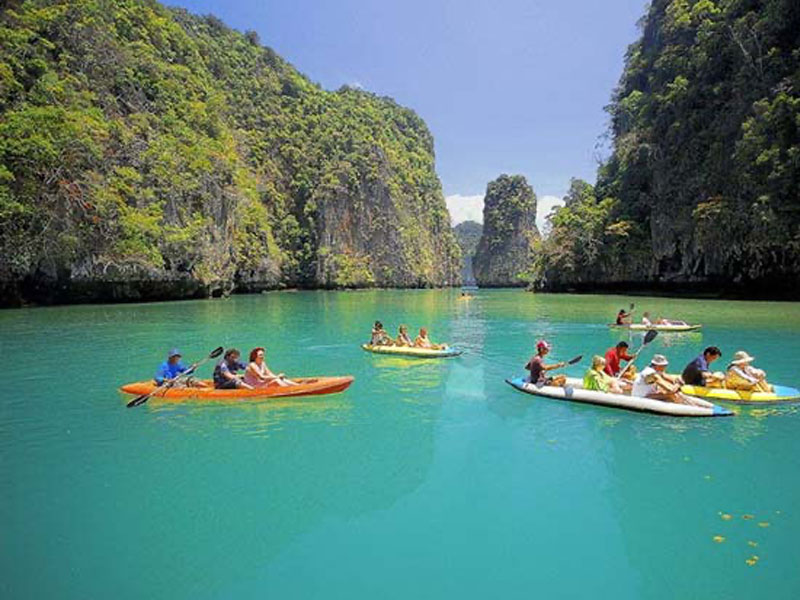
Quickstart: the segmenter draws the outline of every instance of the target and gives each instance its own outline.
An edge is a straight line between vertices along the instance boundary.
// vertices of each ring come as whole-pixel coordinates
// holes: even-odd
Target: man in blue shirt
[[[230,348],[225,352],[224,357],[216,366],[213,374],[214,386],[217,389],[235,389],[239,388],[252,389],[252,386],[242,381],[237,371],[246,369],[246,365],[240,361],[240,352],[234,348]]]
[[[693,359],[685,368],[682,374],[682,378],[685,384],[697,386],[706,386],[717,379],[715,375],[710,370],[710,364],[722,355],[719,348],[715,346],[710,346],[705,349],[702,354]]]
[[[155,382],[159,386],[163,385],[166,381],[173,379],[189,369],[181,361],[182,356],[180,352],[177,348],[173,348],[167,355],[167,360],[162,363],[159,367],[154,378]]]

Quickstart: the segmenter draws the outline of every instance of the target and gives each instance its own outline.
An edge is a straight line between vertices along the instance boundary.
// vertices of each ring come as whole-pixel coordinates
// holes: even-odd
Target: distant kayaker
[[[750,391],[766,392],[770,392],[774,391],[772,386],[767,383],[765,371],[756,368],[751,364],[755,359],[744,351],[737,351],[734,355],[733,359],[728,367],[726,375],[725,386],[730,389]]]
[[[252,389],[252,386],[241,379],[237,372],[246,369],[246,365],[239,361],[241,355],[238,349],[231,348],[226,351],[222,360],[217,363],[213,374],[214,386],[218,389],[235,389],[239,388]]]
[[[664,373],[669,362],[662,354],[655,354],[649,365],[640,372],[633,384],[632,395],[647,398],[676,403],[708,407],[714,406],[712,404],[701,399],[688,397],[679,391],[683,381],[678,377]]]
[[[400,325],[398,332],[398,336],[396,340],[396,345],[402,347],[412,347],[414,344],[409,335],[408,334],[408,330],[406,325]]]
[[[262,346],[252,349],[249,355],[249,363],[246,368],[243,379],[245,383],[253,388],[257,388],[273,386],[286,386],[297,385],[297,383],[286,378],[284,373],[275,374],[269,369],[264,360],[266,352]]]
[[[170,382],[174,386],[180,387],[181,385],[191,387],[206,387],[206,384],[201,381],[193,379],[192,377],[187,377],[184,381],[172,383],[178,377],[190,369],[181,362],[182,355],[177,348],[173,348],[168,352],[167,359],[159,367],[154,378],[156,385],[160,386]]]
[[[632,361],[635,357],[627,353],[629,345],[626,341],[620,341],[613,347],[608,349],[605,354],[605,366],[604,371],[609,375],[613,377],[619,376],[621,370],[621,361]],[[626,375],[636,368],[632,366],[626,370]]]
[[[642,324],[648,327],[652,326],[653,324],[651,320],[650,319],[650,313],[648,312],[644,312],[642,316]]]
[[[686,366],[681,376],[685,384],[696,386],[711,386],[720,385],[724,379],[724,374],[720,373],[712,373],[709,366],[722,355],[721,350],[715,346],[709,346]]]
[[[626,325],[631,323],[631,313],[626,312],[624,309],[620,309],[617,315],[616,320],[616,325]]]
[[[592,359],[592,363],[591,367],[585,374],[583,380],[583,387],[587,390],[593,390],[618,394],[622,394],[623,391],[618,381],[611,376],[604,370],[607,366],[606,359],[596,354]]]
[[[538,340],[536,346],[536,353],[528,362],[524,368],[530,372],[528,381],[535,384],[562,385],[566,384],[566,376],[560,375],[553,377],[547,377],[547,371],[562,368],[566,366],[566,362],[561,362],[548,365],[544,363],[544,357],[551,351],[551,344],[545,340]]]
[[[387,332],[384,330],[383,325],[380,321],[375,321],[372,331],[370,344],[374,346],[387,345],[393,345],[393,342]]]
[[[420,328],[418,336],[414,339],[414,347],[432,349],[438,350],[447,348],[447,344],[435,344],[430,341],[428,337],[428,331],[426,327]]]

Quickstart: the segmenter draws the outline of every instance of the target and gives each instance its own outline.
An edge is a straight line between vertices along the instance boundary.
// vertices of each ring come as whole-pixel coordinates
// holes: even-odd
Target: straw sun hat
[[[658,366],[666,366],[670,363],[665,356],[660,354],[655,354],[651,361],[651,365]]]
[[[747,352],[743,351],[737,351],[733,357],[732,364],[740,365],[749,363],[755,360],[754,357],[750,356]]]

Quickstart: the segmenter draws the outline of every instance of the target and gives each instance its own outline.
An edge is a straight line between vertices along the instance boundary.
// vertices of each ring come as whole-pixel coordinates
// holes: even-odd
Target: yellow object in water
[[[369,352],[380,354],[399,356],[407,356],[421,358],[439,358],[454,357],[463,354],[461,350],[451,347],[446,347],[442,349],[433,349],[413,347],[389,346],[363,344],[362,349]]]
[[[786,386],[774,385],[774,392],[754,392],[721,388],[705,387],[700,386],[684,385],[680,390],[685,394],[710,400],[719,400],[729,402],[748,404],[787,402],[795,402],[800,401],[800,390]]]

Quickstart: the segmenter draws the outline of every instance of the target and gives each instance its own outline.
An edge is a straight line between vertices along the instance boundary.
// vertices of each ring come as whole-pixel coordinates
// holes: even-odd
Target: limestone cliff
[[[509,176],[504,174],[488,184],[484,200],[483,214],[484,218],[483,231],[473,261],[474,274],[478,285],[485,287],[516,286],[525,285],[524,275],[529,268],[532,260],[534,242],[540,237],[535,223],[536,213],[536,196],[524,176],[519,175]]]
[[[423,120],[390,99],[346,87],[334,92],[319,88],[259,41],[255,32],[237,33],[213,17],[200,17],[153,2],[85,0],[66,2],[42,0],[18,3],[0,13],[0,306],[29,302],[107,301],[196,297],[283,287],[430,286],[458,284],[460,256],[434,166],[433,139]]]
[[[595,188],[571,195],[575,201],[559,214],[546,255],[555,259],[540,265],[537,285],[552,290],[642,289],[681,293],[698,292],[744,296],[773,295],[800,298],[800,81],[800,4],[796,1],[723,2],[706,0],[653,0],[642,23],[641,38],[628,48],[625,69],[610,104],[612,154],[599,171]]]

